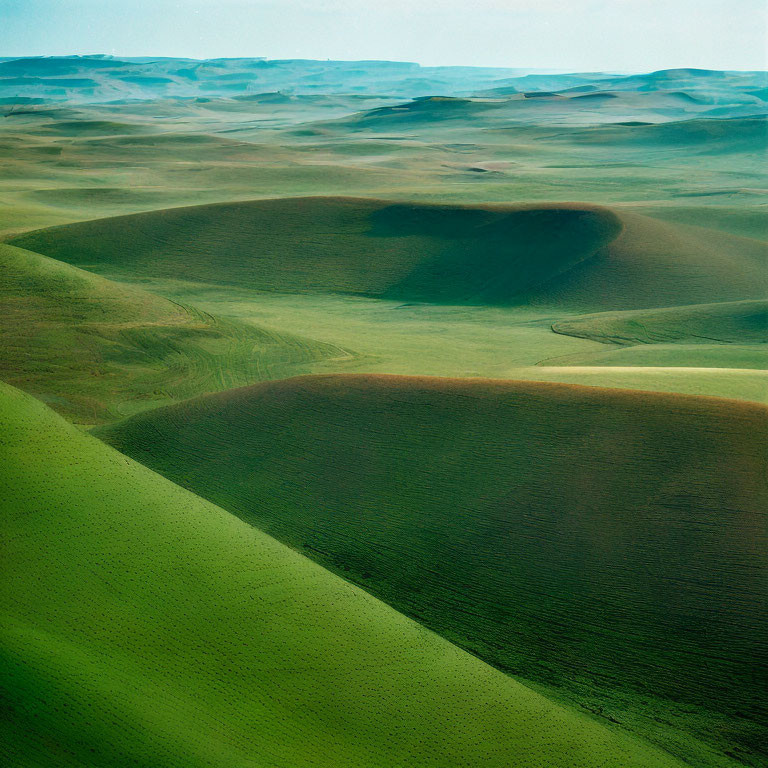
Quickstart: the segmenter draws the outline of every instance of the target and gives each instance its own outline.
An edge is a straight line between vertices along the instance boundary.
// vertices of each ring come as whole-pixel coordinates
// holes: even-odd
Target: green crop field
[[[113,276],[174,277],[183,269],[186,280],[289,293],[328,292],[443,304],[548,305],[585,310],[598,308],[613,309],[700,303],[703,298],[725,301],[763,298],[768,280],[768,246],[756,240],[680,225],[672,227],[648,218],[585,205],[477,206],[393,203],[368,199],[315,197],[184,208],[82,223],[27,234],[10,241],[18,246]]]
[[[560,695],[633,728],[696,765],[728,765],[713,756],[713,749],[735,742],[736,753],[755,757],[764,710],[763,679],[757,661],[768,630],[758,605],[766,573],[765,515],[768,490],[761,472],[768,420],[766,407],[729,401],[546,384],[430,378],[329,376],[302,378],[223,393],[139,415],[97,434],[122,451],[270,533],[498,667],[554,689]],[[729,457],[729,475],[716,471],[724,455]],[[677,725],[659,733],[656,717]]]
[[[554,703],[476,659],[261,533],[82,433],[29,396],[3,385],[0,403],[3,479],[3,567],[7,574],[3,591],[4,761],[11,766],[80,765],[229,766],[264,765],[394,766],[507,765],[600,766],[608,758],[636,768],[678,766],[679,762],[643,742],[590,717]]]
[[[762,241],[686,225],[670,225],[644,216],[581,204],[555,204],[522,206],[406,204],[373,199],[312,197],[178,208],[44,229],[14,238],[10,242],[121,281],[128,281],[219,316],[316,338],[330,352],[311,369],[534,379],[711,395],[768,401],[768,380],[754,368],[763,364],[765,315],[749,310],[765,292],[768,252]],[[591,316],[569,317],[578,311],[695,302],[715,296],[722,300],[710,310],[709,332],[718,344],[701,351],[681,375],[672,370],[667,355],[600,367],[605,343],[617,341],[603,332],[578,330]],[[660,309],[655,340],[680,336],[678,314]],[[754,343],[734,366],[731,345],[738,339]],[[603,343],[582,344],[557,338],[559,333]],[[750,328],[734,325],[734,310]],[[544,370],[565,363],[563,370]]]
[[[723,302],[712,304],[669,307],[658,309],[582,315],[569,321],[561,321],[553,324],[555,332],[618,344],[691,343],[708,344],[715,343],[765,345],[768,341],[768,300],[755,301]]]
[[[18,768],[762,768],[768,760],[768,524],[768,224],[768,73],[694,68],[589,72],[300,59],[84,56],[0,57],[0,510],[3,520],[0,590],[0,764]]]

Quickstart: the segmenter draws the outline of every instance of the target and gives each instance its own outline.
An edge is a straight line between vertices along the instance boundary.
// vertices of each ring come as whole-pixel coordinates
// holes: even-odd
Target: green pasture
[[[760,662],[767,626],[759,606],[764,585],[766,487],[762,473],[768,414],[763,406],[726,400],[600,388],[490,380],[336,375],[299,378],[221,393],[148,412],[95,433],[125,453],[264,530],[498,668],[544,687],[541,691],[642,734],[693,766],[728,766],[737,758],[756,766],[764,756],[761,734],[766,724]]]
[[[155,766],[159,768],[262,765],[335,768],[440,766],[602,766],[609,760],[637,768],[682,766],[681,762],[610,724],[555,703],[487,665],[221,509],[180,488],[73,427],[32,397],[0,384],[0,454],[3,476],[2,697],[3,763],[15,766]]]

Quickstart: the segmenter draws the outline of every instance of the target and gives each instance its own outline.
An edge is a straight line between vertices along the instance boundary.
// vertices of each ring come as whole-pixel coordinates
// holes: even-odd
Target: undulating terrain
[[[386,767],[759,768],[768,762],[768,255],[766,149],[768,73],[685,69],[640,73],[560,73],[368,61],[127,59],[95,56],[0,59],[0,493],[2,517],[2,763],[16,767],[342,768]]]
[[[679,746],[702,761],[725,729],[746,748],[759,748],[768,679],[759,660],[768,632],[764,600],[767,490],[763,474],[768,425],[764,406],[727,400],[552,384],[414,377],[332,376],[298,378],[226,392],[146,413],[96,433],[121,451],[286,542],[497,667],[544,685],[615,722],[628,724],[674,750]],[[660,717],[670,724],[662,734],[656,726]],[[726,455],[729,473],[718,471]]]

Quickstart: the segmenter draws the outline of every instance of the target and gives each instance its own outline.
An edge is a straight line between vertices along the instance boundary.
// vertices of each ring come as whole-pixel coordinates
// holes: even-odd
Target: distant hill
[[[729,302],[658,309],[594,314],[558,321],[552,325],[555,332],[617,344],[648,344],[676,342],[686,344],[697,343],[710,344],[714,342],[729,344],[768,344],[768,300],[756,301]]]
[[[610,81],[612,75],[605,73],[566,73],[564,74],[528,74],[517,77],[510,77],[499,83],[495,88],[481,91],[476,94],[480,96],[493,95],[500,95],[522,91],[560,91],[571,88],[585,87],[585,85],[595,85],[603,81]]]
[[[761,736],[768,721],[764,695],[766,563],[765,517],[768,493],[763,472],[768,412],[764,406],[717,399],[526,382],[386,376],[307,376],[218,394],[142,414],[96,433],[120,450],[272,534],[496,666],[552,689],[587,709],[644,734],[695,766],[727,766],[736,754],[752,765],[765,756]]]
[[[384,61],[319,61],[302,59],[270,60],[262,58],[233,58],[202,60],[162,57],[56,56],[0,59],[0,102],[29,99],[94,103],[131,99],[234,97],[247,94],[279,91],[289,94],[365,94],[411,98],[423,96],[496,96],[519,92],[560,91],[592,87],[600,89],[642,92],[684,89],[712,103],[755,103],[754,91],[768,86],[768,76],[763,72],[731,72],[683,69],[628,75],[609,73],[544,73],[523,69],[471,67],[423,67],[415,63]]]
[[[422,67],[416,63],[380,61],[353,61],[271,60],[260,58],[235,58],[200,60],[161,57],[123,58],[92,56],[70,56],[66,57],[34,57],[0,60],[0,98],[30,97],[81,102],[104,102],[119,99],[151,99],[162,97],[234,96],[240,94],[280,91],[301,94],[328,93],[387,94],[408,97],[438,93],[453,94],[488,87],[500,80],[525,73],[530,70],[472,67]]]
[[[399,104],[387,104],[320,125],[324,130],[358,132],[436,131],[461,130],[467,136],[471,131],[493,129],[513,129],[521,125],[549,125],[566,126],[654,124],[688,121],[699,118],[730,118],[763,117],[768,113],[768,104],[757,95],[729,92],[735,97],[716,103],[691,91],[679,90],[640,91],[590,87],[589,91],[568,89],[562,92],[540,91],[522,91],[503,89],[499,92],[490,92],[481,98],[430,96]]]
[[[122,285],[39,254],[0,244],[0,378],[46,399],[54,409],[81,423],[100,423],[178,399],[253,382],[265,377],[279,377],[305,371],[308,362],[341,354],[337,348],[282,333],[220,319],[141,290]]]
[[[700,155],[715,156],[739,152],[760,156],[768,143],[768,121],[764,115],[728,119],[710,119],[700,118],[656,124],[647,124],[640,122],[627,122],[611,125],[598,125],[579,131],[573,131],[566,139],[582,144],[598,144],[609,145],[640,153],[651,150],[680,149]]]
[[[728,71],[688,68],[679,68],[655,71],[647,74],[636,74],[609,80],[610,87],[620,89],[654,90],[661,89],[692,89],[709,94],[713,99],[730,92],[768,85],[768,71]]]
[[[574,90],[590,86],[605,90],[645,91],[666,90],[691,90],[713,99],[724,96],[731,99],[738,98],[740,93],[745,96],[750,89],[768,86],[768,71],[732,71],[680,68],[626,75],[611,73],[532,74],[509,78],[491,91],[481,92],[477,95],[486,95],[504,89],[552,91]]]
[[[589,204],[471,205],[401,203],[372,199],[315,197],[256,201],[179,208],[84,222],[27,233],[11,241],[16,245],[111,276],[175,277],[182,273],[190,280],[282,292],[335,292],[446,304],[556,304],[584,311],[613,310],[764,298],[766,294],[768,246],[758,241],[696,227],[673,224]]]

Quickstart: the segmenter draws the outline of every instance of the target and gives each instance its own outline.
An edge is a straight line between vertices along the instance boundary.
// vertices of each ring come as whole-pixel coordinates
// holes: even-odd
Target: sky
[[[119,56],[244,57],[336,59],[382,59],[417,62],[426,65],[469,65],[581,71],[643,71],[680,67],[724,69],[766,69],[766,0],[0,0],[0,57],[105,53]]]

